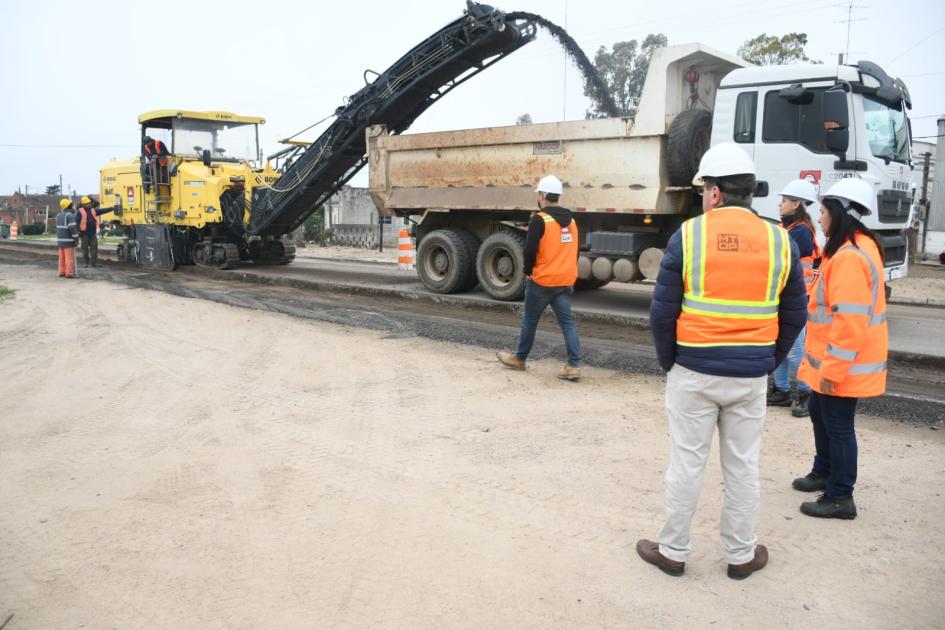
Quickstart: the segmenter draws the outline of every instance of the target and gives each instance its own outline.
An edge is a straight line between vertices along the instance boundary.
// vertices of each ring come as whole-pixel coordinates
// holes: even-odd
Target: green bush
[[[41,235],[45,232],[43,223],[34,223],[32,224],[27,224],[20,226],[19,230],[19,234],[26,236],[33,235]]]
[[[304,237],[306,241],[315,242],[321,245],[326,245],[329,241],[330,235],[329,231],[325,230],[325,223],[324,216],[325,208],[321,207],[306,219],[304,226]]]

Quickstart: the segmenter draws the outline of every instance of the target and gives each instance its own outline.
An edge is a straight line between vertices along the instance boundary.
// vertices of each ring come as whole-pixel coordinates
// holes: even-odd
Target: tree
[[[668,45],[668,38],[662,33],[648,35],[641,44],[636,39],[615,43],[609,52],[605,46],[601,46],[595,55],[594,64],[595,68],[607,87],[617,105],[621,116],[635,117],[653,50]],[[587,112],[586,117],[591,118],[603,117],[607,114],[595,103]],[[592,91],[585,82],[584,96],[592,97]]]
[[[737,54],[745,60],[758,65],[779,65],[811,61],[807,56],[804,49],[808,42],[807,33],[788,33],[780,38],[763,33],[757,37],[748,40],[737,50]],[[816,61],[812,63],[820,63]]]
[[[533,123],[532,116],[528,113],[524,113],[516,118],[515,125],[528,125]]]
[[[60,195],[61,189],[60,184],[56,184],[45,187],[45,195],[51,195],[56,196]]]

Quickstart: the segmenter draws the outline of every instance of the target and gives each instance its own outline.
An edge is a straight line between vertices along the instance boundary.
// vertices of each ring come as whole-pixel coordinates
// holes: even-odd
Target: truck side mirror
[[[824,94],[823,106],[825,137],[825,143],[828,149],[842,160],[845,160],[845,154],[849,147],[849,117],[846,93],[842,87],[838,86],[827,90]]]
[[[204,149],[202,152],[202,161],[204,165],[208,167],[211,166],[211,153],[209,149]]]

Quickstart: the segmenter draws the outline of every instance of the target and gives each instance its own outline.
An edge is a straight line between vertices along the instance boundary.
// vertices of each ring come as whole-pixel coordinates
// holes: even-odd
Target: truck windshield
[[[202,150],[209,150],[214,160],[240,160],[255,161],[258,155],[257,146],[256,124],[246,123],[225,123],[214,121],[186,119],[182,119],[174,121],[174,154],[179,155],[189,155],[199,157]]]
[[[904,112],[890,107],[867,96],[864,100],[864,112],[867,134],[872,154],[877,157],[892,161],[908,163],[910,155],[908,123]]]

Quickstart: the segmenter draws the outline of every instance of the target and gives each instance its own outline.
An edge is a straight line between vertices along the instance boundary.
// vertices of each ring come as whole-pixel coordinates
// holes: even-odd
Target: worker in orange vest
[[[102,209],[98,200],[87,196],[83,196],[77,214],[78,225],[84,268],[102,266],[97,262],[98,244],[98,233],[101,225],[100,216],[112,212],[113,208]]]
[[[766,408],[767,376],[784,360],[805,322],[805,289],[797,251],[785,229],[761,218],[750,208],[756,183],[754,164],[742,148],[734,143],[721,143],[706,151],[692,184],[701,187],[703,214],[688,220],[670,238],[663,257],[651,306],[650,323],[659,362],[667,372],[666,401],[671,447],[670,463],[665,478],[666,518],[657,541],[638,540],[637,555],[672,576],[682,575],[691,549],[691,527],[714,434],[717,426],[725,492],[720,525],[729,578],[743,580],[767,565],[768,549],[759,543],[755,530],[760,508],[759,459]]]
[[[820,252],[813,223],[807,208],[817,200],[817,191],[810,181],[799,179],[788,183],[780,194],[782,199],[779,205],[779,210],[783,225],[797,248],[806,286],[809,291],[813,278],[815,261],[819,260]],[[793,417],[808,417],[807,401],[810,391],[809,387],[802,381],[797,379],[797,373],[803,353],[805,334],[803,328],[786,358],[777,368],[774,373],[774,389],[769,393],[767,401],[768,406],[791,406]]]
[[[75,277],[75,249],[78,238],[78,233],[72,201],[67,198],[62,198],[59,203],[60,210],[56,218],[56,229],[57,243],[59,250],[59,260],[58,267],[59,277],[71,278]]]
[[[823,199],[820,222],[827,239],[821,266],[812,288],[808,308],[807,339],[798,377],[810,385],[812,391],[808,403],[813,428],[816,454],[810,474],[794,480],[793,487],[803,492],[823,491],[818,500],[801,504],[801,513],[817,517],[852,519],[858,514],[852,495],[857,474],[857,447],[854,419],[858,398],[883,395],[886,386],[888,341],[882,248],[875,236],[860,220],[876,211],[877,197],[871,185],[860,179],[847,178],[834,185]]]
[[[149,193],[151,184],[156,182],[160,183],[167,180],[167,169],[169,152],[165,144],[161,140],[152,138],[149,136],[144,136],[143,141],[143,152],[148,165],[149,180],[145,182],[145,191]]]
[[[524,271],[527,277],[521,331],[516,353],[500,352],[496,355],[500,362],[512,369],[525,370],[527,358],[532,348],[538,323],[543,312],[550,304],[564,336],[568,359],[558,374],[558,378],[577,382],[580,377],[580,351],[578,333],[571,310],[573,286],[578,277],[577,264],[579,245],[578,227],[570,211],[557,205],[564,190],[561,181],[552,174],[541,179],[537,187],[539,211],[531,216],[524,249]]]

